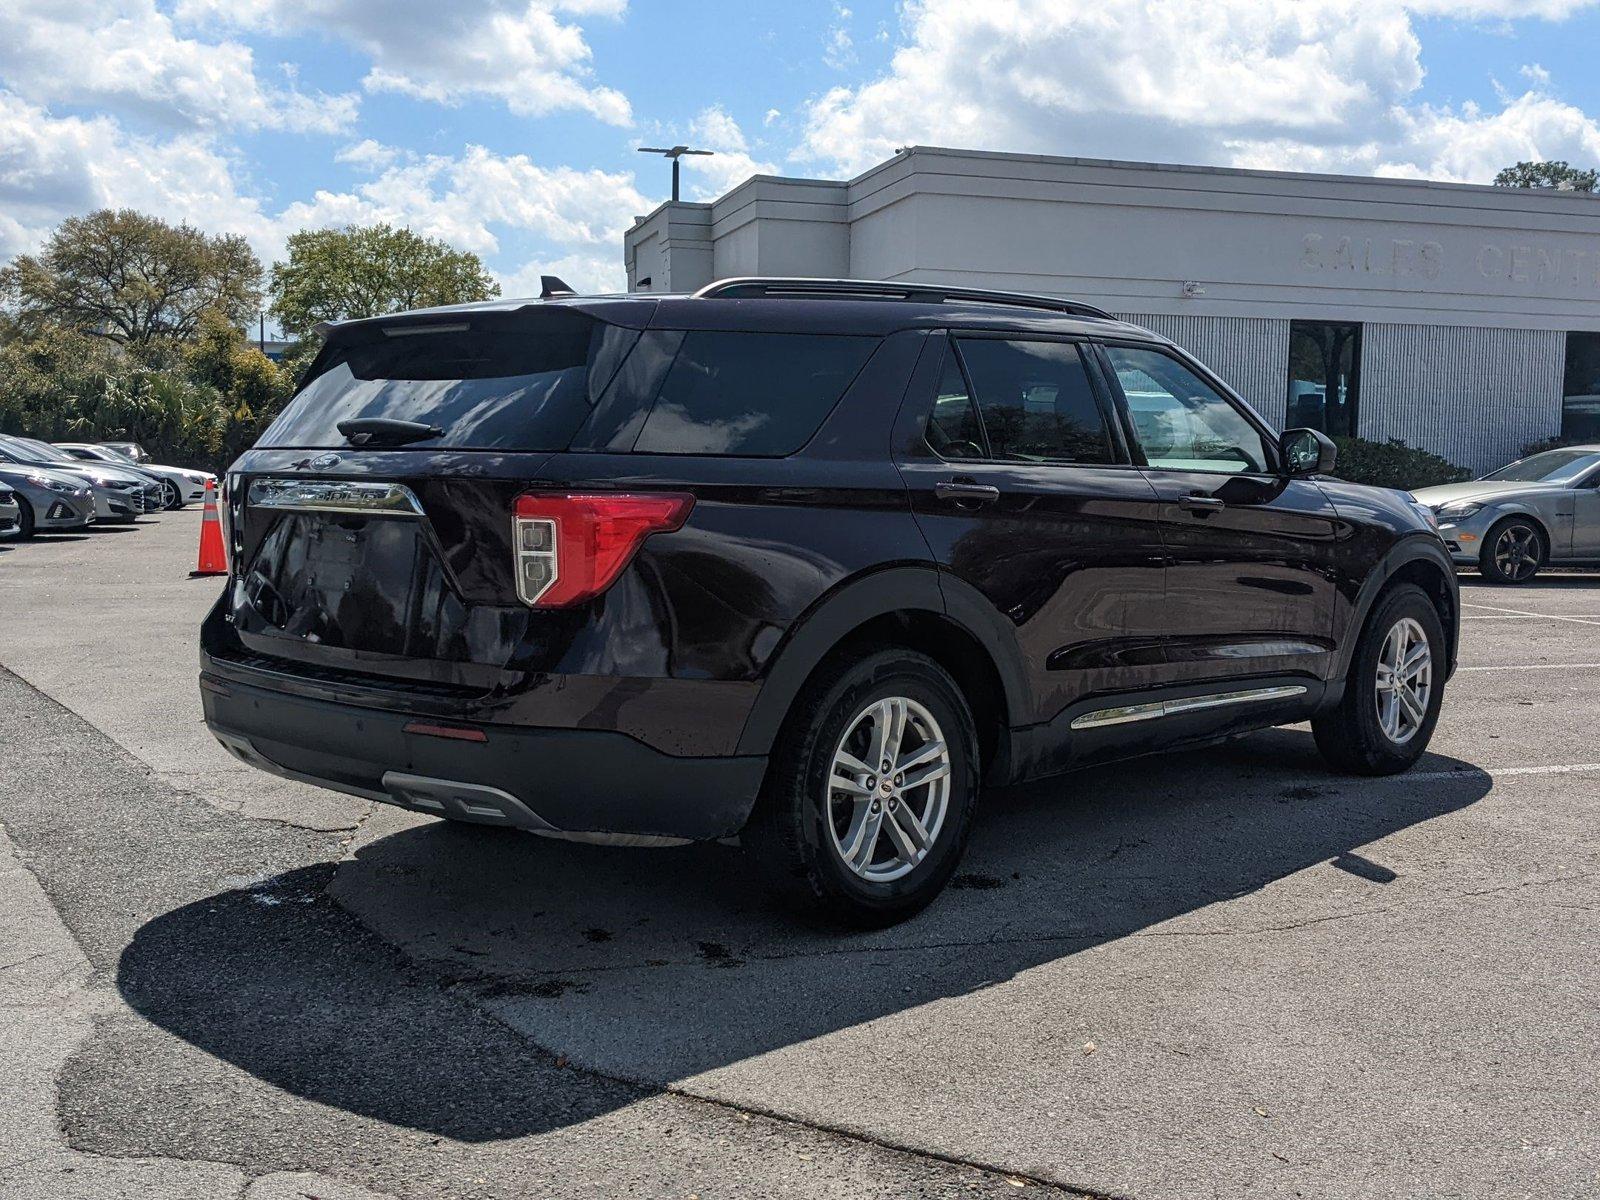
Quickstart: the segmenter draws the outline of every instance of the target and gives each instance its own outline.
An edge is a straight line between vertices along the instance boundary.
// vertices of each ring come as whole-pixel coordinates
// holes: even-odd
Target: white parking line
[[[1585,764],[1533,766],[1502,768],[1478,768],[1481,772],[1494,778],[1524,776],[1558,775],[1600,772],[1600,763]],[[1432,781],[1472,777],[1476,771],[1453,770],[1422,772],[1412,771],[1383,778],[1396,781]]]
[[[1514,621],[1546,619],[1547,614],[1530,614],[1515,613],[1511,614],[1467,615],[1461,619],[1465,621]],[[1573,620],[1600,621],[1600,614],[1575,614],[1564,615],[1564,619]]]
[[[1481,609],[1485,611],[1516,617],[1556,620],[1595,626],[1600,626],[1600,619],[1584,616],[1574,616],[1540,613],[1503,607],[1470,603],[1463,601],[1463,608]]]
[[[1567,670],[1600,669],[1600,663],[1557,663],[1555,664],[1529,664],[1474,666],[1462,666],[1457,668],[1457,672],[1499,672],[1545,670]]]

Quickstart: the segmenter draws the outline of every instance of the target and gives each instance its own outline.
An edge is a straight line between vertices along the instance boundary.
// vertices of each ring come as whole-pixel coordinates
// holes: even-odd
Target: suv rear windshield
[[[425,422],[443,429],[443,435],[414,444],[423,448],[500,449],[542,451],[562,450],[591,411],[591,388],[601,389],[638,334],[569,310],[556,309],[532,314],[478,316],[469,321],[383,326],[356,332],[327,349],[299,391],[258,442],[261,447],[340,447],[348,444],[337,424],[352,418],[383,418]]]

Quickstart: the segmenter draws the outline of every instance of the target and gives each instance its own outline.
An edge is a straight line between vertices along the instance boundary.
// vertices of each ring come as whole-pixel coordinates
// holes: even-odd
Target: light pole
[[[680,158],[685,155],[711,155],[715,153],[709,150],[693,149],[685,145],[679,145],[669,148],[640,147],[637,152],[657,154],[671,159],[672,169],[671,199],[675,202],[680,199]]]

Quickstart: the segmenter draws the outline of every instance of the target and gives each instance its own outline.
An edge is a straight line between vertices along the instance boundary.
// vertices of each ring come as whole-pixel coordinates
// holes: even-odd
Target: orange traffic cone
[[[228,573],[225,547],[218,513],[215,484],[208,480],[206,487],[199,545],[198,567],[190,577],[224,575]]]

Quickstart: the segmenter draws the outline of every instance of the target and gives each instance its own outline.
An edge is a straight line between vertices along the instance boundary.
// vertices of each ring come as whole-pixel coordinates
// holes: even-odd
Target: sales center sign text
[[[1357,237],[1309,233],[1302,238],[1300,257],[1301,270],[1327,276],[1347,275],[1374,279],[1427,282],[1439,279],[1449,260],[1454,258],[1439,241],[1402,238]],[[1534,242],[1486,242],[1468,254],[1471,269],[1475,276],[1487,281],[1534,285],[1562,285],[1600,289],[1600,249],[1561,248]]]

